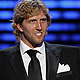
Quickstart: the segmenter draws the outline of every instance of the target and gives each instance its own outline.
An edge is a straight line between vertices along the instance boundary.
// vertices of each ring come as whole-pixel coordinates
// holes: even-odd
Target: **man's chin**
[[[42,42],[38,44],[38,47],[42,46],[42,43],[44,42]]]
[[[37,42],[33,44],[37,47],[40,47],[42,45],[43,41],[35,41]]]

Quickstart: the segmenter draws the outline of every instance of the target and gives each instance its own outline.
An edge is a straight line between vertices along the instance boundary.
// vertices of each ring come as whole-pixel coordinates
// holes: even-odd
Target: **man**
[[[80,80],[79,73],[80,75],[80,48],[76,47],[67,46],[52,44],[50,44],[44,41],[44,39],[47,34],[47,27],[49,27],[51,20],[50,21],[50,16],[48,10],[43,2],[42,2],[38,0],[30,0],[30,1],[25,0],[21,2],[16,5],[15,9],[12,26],[14,29],[14,34],[19,43],[16,45],[12,47],[5,49],[1,50],[0,53],[0,80],[36,80],[33,78],[28,78],[29,76],[29,65],[31,61],[32,57],[29,56],[28,51],[31,50],[37,51],[37,59],[39,60],[41,72],[40,77],[36,79],[38,80]],[[59,67],[63,66],[62,69],[63,71],[63,68],[67,65],[66,69],[67,68],[69,68],[69,70],[65,70],[60,73],[59,71]],[[39,73],[35,74],[36,71],[31,72],[34,76],[37,75]],[[36,62],[33,64],[34,65]],[[64,67],[63,65],[64,63]],[[40,78],[41,76],[41,79]]]

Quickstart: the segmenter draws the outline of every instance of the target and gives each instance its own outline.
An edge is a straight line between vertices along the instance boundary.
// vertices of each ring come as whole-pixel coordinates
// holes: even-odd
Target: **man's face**
[[[22,27],[21,25],[20,31],[23,32],[22,35],[22,39],[24,43],[28,45],[28,46],[32,48],[36,47],[42,43],[44,39],[45,35],[46,37],[47,26],[48,26],[47,22],[47,18],[42,10],[40,10],[39,14],[36,15],[28,18],[28,19],[23,20]]]

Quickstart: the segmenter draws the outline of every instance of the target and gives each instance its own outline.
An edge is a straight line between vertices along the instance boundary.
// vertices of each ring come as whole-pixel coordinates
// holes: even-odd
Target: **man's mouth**
[[[40,36],[42,34],[40,33],[36,33],[37,36]]]

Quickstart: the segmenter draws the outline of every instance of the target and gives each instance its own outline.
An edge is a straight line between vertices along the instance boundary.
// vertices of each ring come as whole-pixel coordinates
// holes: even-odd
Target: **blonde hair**
[[[37,0],[32,0],[28,1],[26,0],[21,1],[23,2],[18,3],[14,9],[14,13],[12,26],[14,30],[13,32],[16,37],[17,40],[19,41],[21,37],[22,32],[19,31],[17,27],[17,24],[20,24],[21,25],[24,19],[27,19],[31,16],[33,16],[39,13],[39,11],[41,8],[44,12],[47,18],[48,26],[50,26],[51,21],[49,11],[45,4],[41,1]]]

